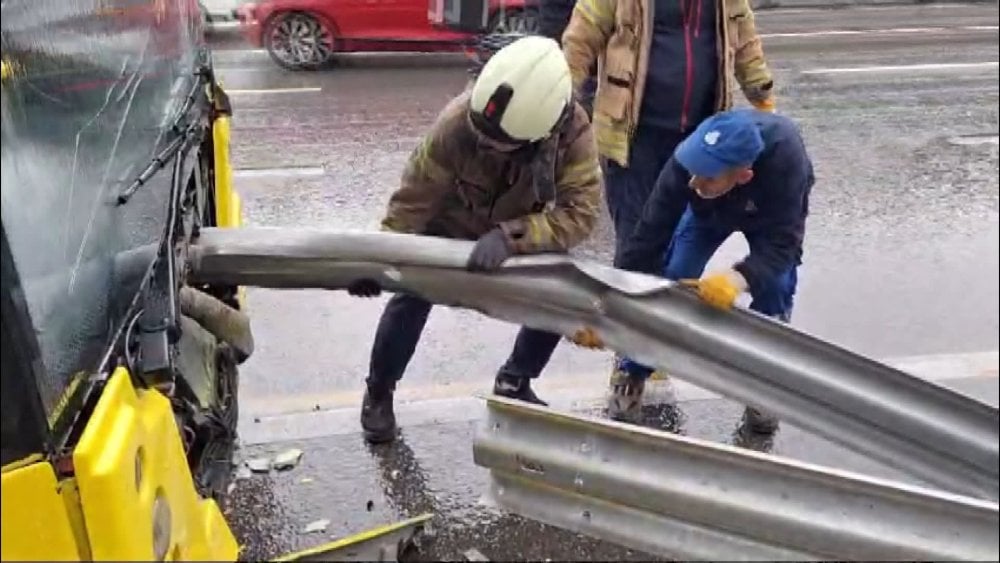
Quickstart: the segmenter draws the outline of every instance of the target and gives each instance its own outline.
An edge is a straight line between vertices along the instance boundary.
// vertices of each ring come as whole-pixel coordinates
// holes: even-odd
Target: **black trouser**
[[[398,293],[389,300],[379,321],[372,349],[369,375],[366,382],[373,387],[384,386],[395,388],[395,384],[401,379],[418,343],[432,306],[428,301],[414,295]],[[559,334],[522,327],[518,335],[511,355],[500,369],[498,374],[520,378],[537,378],[548,363],[561,338]]]

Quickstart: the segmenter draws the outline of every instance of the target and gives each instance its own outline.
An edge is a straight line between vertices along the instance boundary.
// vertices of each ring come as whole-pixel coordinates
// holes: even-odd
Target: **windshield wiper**
[[[194,73],[196,78],[190,89],[169,130],[178,136],[169,143],[165,148],[155,155],[134,181],[117,196],[117,206],[123,205],[160,170],[184,149],[189,146],[190,141],[195,138],[199,125],[197,120],[191,123],[186,122],[187,115],[193,107],[201,89],[211,77],[211,71],[206,68],[200,68]]]

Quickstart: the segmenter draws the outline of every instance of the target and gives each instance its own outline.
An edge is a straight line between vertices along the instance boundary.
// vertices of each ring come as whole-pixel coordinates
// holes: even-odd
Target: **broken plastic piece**
[[[486,562],[491,561],[486,557],[478,550],[474,548],[471,548],[463,552],[463,556],[466,561],[479,562]]]
[[[331,521],[327,519],[320,519],[310,523],[304,528],[303,533],[321,533],[326,531]]]
[[[266,473],[270,471],[271,467],[271,459],[264,457],[259,458],[254,458],[246,461],[246,465],[252,472],[259,473]]]
[[[298,464],[303,454],[302,450],[295,448],[283,452],[276,456],[271,466],[276,470],[285,470],[293,468]]]

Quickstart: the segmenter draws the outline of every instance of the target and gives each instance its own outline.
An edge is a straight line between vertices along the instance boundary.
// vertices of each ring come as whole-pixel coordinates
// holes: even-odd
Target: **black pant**
[[[674,152],[675,147],[684,139],[682,133],[646,126],[639,126],[631,143],[628,167],[622,167],[613,161],[607,161],[605,168],[605,197],[614,227],[615,237],[615,265],[618,265],[625,242],[631,234],[642,215],[644,207],[661,171]]]
[[[432,306],[430,302],[414,295],[398,293],[389,300],[379,321],[372,349],[369,374],[367,381],[370,386],[393,387],[401,379],[418,343]],[[548,363],[561,338],[559,334],[522,327],[518,335],[511,355],[500,369],[498,374],[520,378],[537,378]]]

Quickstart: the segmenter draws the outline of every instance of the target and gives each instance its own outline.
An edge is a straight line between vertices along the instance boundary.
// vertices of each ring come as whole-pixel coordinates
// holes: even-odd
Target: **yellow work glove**
[[[572,343],[578,346],[590,349],[599,350],[604,349],[605,346],[601,337],[595,330],[589,327],[584,327],[584,328],[575,332],[569,339]]]
[[[735,270],[731,269],[707,275],[698,280],[686,279],[680,282],[686,286],[693,287],[701,300],[714,307],[725,310],[731,309],[736,300],[747,288],[747,283],[744,277]]]

